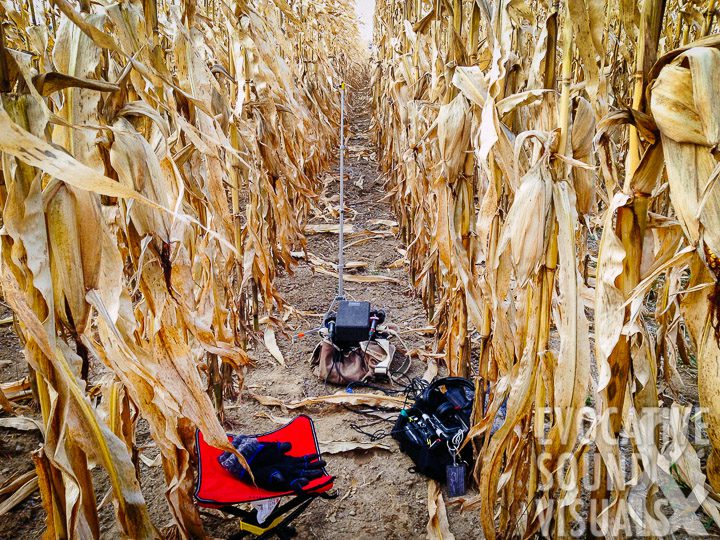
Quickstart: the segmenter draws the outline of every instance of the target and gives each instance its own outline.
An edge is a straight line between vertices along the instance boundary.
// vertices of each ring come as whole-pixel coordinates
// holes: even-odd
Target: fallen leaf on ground
[[[392,452],[394,451],[392,447],[388,445],[376,442],[341,441],[320,441],[319,444],[323,454],[337,454],[359,450],[366,450],[377,449]]]
[[[375,235],[358,239],[345,245],[345,249],[347,250],[351,247],[358,245],[362,245],[370,242],[375,239],[383,239],[387,235],[381,234]]]
[[[409,263],[408,259],[404,257],[403,257],[399,259],[398,259],[387,266],[388,269],[397,269],[402,268]]]
[[[368,146],[348,146],[347,149],[349,153],[367,153],[372,152],[372,148]]]
[[[139,457],[144,464],[149,467],[157,467],[161,465],[162,461],[162,455],[159,453],[152,459],[148,457],[141,453]]]
[[[435,358],[433,359],[441,358],[445,358],[446,355],[443,353],[435,353],[427,351],[423,349],[414,348],[407,351],[407,356],[414,357],[418,357]]]
[[[24,431],[41,430],[41,426],[39,422],[31,418],[23,416],[19,416],[17,417],[10,417],[0,418],[0,428],[10,428]]]
[[[27,377],[14,381],[0,384],[0,391],[11,401],[20,399],[31,394],[31,389],[29,379]]]
[[[380,219],[375,219],[368,222],[372,225],[383,225],[389,227],[396,227],[398,226],[398,222],[394,220]]]
[[[388,276],[376,275],[360,275],[344,274],[344,281],[359,283],[392,283],[400,285],[402,284],[400,280]],[[322,267],[315,267],[316,273],[338,278],[338,273],[333,271],[327,270]]]
[[[25,483],[8,498],[0,504],[0,517],[6,514],[23,501],[38,489],[38,480],[37,476],[35,476]]]
[[[330,233],[339,234],[340,229],[339,224],[325,223],[327,224],[306,224],[304,228],[305,234],[317,234]],[[343,228],[345,234],[350,234],[355,232],[353,224],[345,224]]]
[[[425,327],[406,329],[398,333],[402,334],[415,333],[422,335],[431,335],[437,332],[436,328],[432,326],[425,326]]]
[[[307,255],[307,259],[311,265],[318,267],[327,267],[332,269],[337,270],[337,264],[325,260],[319,257],[312,253],[308,252]],[[348,270],[363,268],[368,266],[368,262],[356,261],[346,261],[344,264],[345,269]]]
[[[277,362],[283,366],[285,366],[284,358],[277,344],[275,333],[272,328],[267,327],[264,332],[264,343],[266,347],[270,353],[277,361]]]
[[[428,504],[429,520],[427,526],[427,538],[431,540],[454,540],[454,536],[450,530],[443,496],[439,484],[434,480],[428,480]]]
[[[337,393],[330,395],[306,398],[307,399],[287,403],[278,398],[270,396],[265,396],[249,393],[249,396],[265,406],[277,406],[289,409],[296,409],[308,406],[322,403],[348,405],[364,405],[385,407],[403,409],[406,400],[400,398],[370,393],[366,394],[362,394],[342,392]]]
[[[378,229],[372,230],[368,229],[352,233],[353,237],[363,236],[368,236],[374,238],[378,238],[395,237],[397,233],[397,227],[389,229]]]
[[[0,485],[0,497],[3,497],[8,494],[15,492],[20,487],[36,476],[35,470],[33,469],[22,473],[16,473],[12,475]]]
[[[292,421],[292,418],[288,417],[282,417],[273,415],[267,411],[263,411],[255,414],[256,417],[262,417],[267,418],[276,424],[281,425],[285,425]]]

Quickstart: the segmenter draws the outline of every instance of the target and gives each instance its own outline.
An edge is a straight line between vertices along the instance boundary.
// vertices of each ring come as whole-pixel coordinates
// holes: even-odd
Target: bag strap
[[[373,375],[376,377],[380,376],[389,378],[391,382],[395,382],[394,379],[405,374],[409,370],[410,364],[410,358],[401,352],[400,348],[390,343],[388,339],[377,339],[375,342],[380,350],[384,351],[384,357],[374,366]],[[394,361],[398,353],[402,354],[403,360],[399,366]]]
[[[430,393],[437,389],[438,387],[443,386],[450,388],[464,386],[469,389],[474,393],[475,388],[472,382],[467,379],[460,377],[445,377],[436,380],[429,385],[427,387],[423,392],[422,397],[424,400],[428,400]]]

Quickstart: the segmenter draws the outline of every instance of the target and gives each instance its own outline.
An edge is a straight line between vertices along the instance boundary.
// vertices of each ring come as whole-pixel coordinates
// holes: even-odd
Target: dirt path
[[[329,472],[336,476],[337,500],[317,502],[297,523],[299,538],[419,538],[425,536],[427,521],[427,480],[408,471],[411,461],[399,451],[395,442],[389,436],[381,441],[389,450],[356,451],[326,456]],[[363,96],[354,98],[349,121],[351,131],[346,162],[346,216],[350,216],[356,234],[347,238],[346,261],[368,263],[357,275],[379,275],[391,277],[395,282],[372,284],[346,283],[346,295],[349,299],[370,301],[372,305],[386,310],[388,320],[404,330],[426,326],[426,318],[420,301],[409,286],[406,269],[391,264],[401,258],[402,243],[392,235],[353,245],[354,241],[366,237],[362,230],[388,231],[388,223],[379,220],[394,221],[388,202],[382,201],[385,194],[369,135],[370,114],[368,100]],[[314,376],[309,361],[318,337],[311,336],[294,343],[286,337],[277,339],[288,367],[280,367],[262,347],[257,353],[257,367],[248,373],[243,401],[228,412],[228,427],[243,432],[263,432],[277,427],[270,414],[279,422],[291,416],[280,409],[263,407],[247,396],[249,392],[277,397],[286,402],[336,392],[339,388],[325,385]],[[317,272],[309,260],[301,260],[293,276],[283,276],[278,281],[280,289],[289,303],[299,310],[315,314],[306,321],[292,320],[289,325],[293,332],[318,326],[323,313],[336,293],[336,278]],[[302,411],[313,417],[322,449],[324,441],[369,441],[369,437],[354,430],[351,424],[366,424],[369,419],[341,407],[319,406]],[[307,258],[313,260],[310,254],[330,263],[337,261],[337,234],[315,234],[308,237]],[[478,538],[473,516],[449,509],[451,526],[458,538]],[[431,347],[431,340],[413,331],[402,335],[409,347]],[[232,532],[232,524],[213,520],[208,529],[219,536]],[[337,208],[337,173],[328,178],[327,197],[334,195]],[[427,366],[415,358],[409,376],[420,376]],[[365,428],[371,432],[382,429],[389,433],[392,423]],[[335,219],[326,214],[325,221],[332,223]],[[314,223],[326,222],[319,218]]]
[[[342,407],[322,405],[300,411],[286,411],[260,405],[250,394],[278,397],[285,402],[337,392],[340,388],[324,385],[312,372],[310,357],[317,340],[317,335],[294,342],[288,336],[320,325],[324,311],[336,293],[336,278],[322,273],[320,269],[330,270],[337,257],[337,234],[309,234],[305,258],[300,259],[293,276],[281,275],[278,285],[287,302],[305,315],[292,317],[288,322],[288,335],[278,335],[277,340],[287,366],[281,367],[261,344],[252,354],[256,366],[248,370],[242,395],[236,403],[226,403],[226,429],[230,432],[258,433],[275,429],[299,412],[309,414],[314,420],[320,444],[338,441],[370,441],[369,437],[353,429],[352,425],[364,425],[373,420]],[[383,429],[388,436],[379,441],[385,448],[325,455],[328,471],[336,477],[337,500],[316,502],[296,523],[300,538],[334,539],[339,538],[420,538],[425,536],[427,520],[427,480],[407,470],[413,465],[389,436],[392,422],[364,427],[368,433]],[[409,285],[405,267],[397,262],[402,256],[403,245],[391,232],[394,219],[387,202],[369,135],[370,114],[368,100],[362,94],[352,100],[356,108],[350,111],[349,125],[351,130],[346,163],[346,215],[356,231],[347,238],[346,261],[367,263],[356,274],[388,276],[393,281],[375,284],[346,283],[346,297],[353,300],[366,300],[386,311],[388,320],[405,331],[426,326],[426,319],[420,302]],[[0,456],[5,461],[0,473],[0,482],[16,471],[32,469],[30,453],[42,443],[38,433],[16,432],[4,429],[0,438]],[[44,513],[36,493],[2,519],[0,538],[35,538],[44,530]],[[142,489],[154,522],[160,527],[170,524],[161,467],[141,462]],[[10,327],[0,330],[0,380],[14,380],[27,373],[20,346]],[[475,538],[479,535],[476,513],[461,513],[448,506],[451,528],[458,539]],[[335,223],[329,208],[337,208],[337,173],[326,176],[326,192],[320,206],[327,213],[313,217],[311,223]],[[225,537],[237,531],[235,522],[214,511],[203,512],[207,533],[217,537]],[[159,454],[142,421],[138,424],[137,443],[149,463]],[[99,513],[104,538],[118,535],[111,504],[106,504]],[[412,331],[402,334],[409,347],[432,348],[432,339]],[[102,499],[109,487],[103,473],[97,467],[93,474],[98,500]],[[427,367],[423,361],[414,359],[408,376],[420,376]],[[28,410],[26,414],[37,415],[37,411]]]

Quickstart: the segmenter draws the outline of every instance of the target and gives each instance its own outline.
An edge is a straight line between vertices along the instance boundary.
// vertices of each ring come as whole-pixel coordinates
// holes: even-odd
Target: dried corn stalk
[[[717,343],[708,295],[709,274],[701,271],[696,252],[710,270],[718,269],[712,234],[717,233],[715,134],[716,110],[710,97],[718,92],[717,37],[710,37],[662,57],[665,52],[712,33],[716,23],[714,2],[599,2],[591,0],[496,2],[431,1],[377,2],[374,71],[374,125],[380,161],[408,250],[411,277],[438,332],[437,349],[444,353],[450,374],[474,374],[478,391],[488,392],[487,404],[478,403],[472,436],[478,455],[475,474],[481,493],[463,507],[478,507],[485,536],[568,535],[570,525],[610,538],[628,532],[621,525],[630,501],[645,533],[662,534],[653,501],[671,496],[661,489],[670,470],[654,431],[642,428],[637,419],[659,406],[659,379],[677,389],[676,359],[689,357],[680,323],[686,322],[701,358],[698,382],[714,449],[719,450],[713,374]],[[692,446],[686,445],[674,458],[688,466],[675,476],[703,487],[705,479]],[[631,433],[636,474],[627,479],[619,468],[633,457],[617,443],[623,433]],[[663,292],[654,312],[661,329],[656,335],[646,302],[658,286]],[[593,459],[601,482],[590,490],[581,482],[588,469],[586,459]],[[504,425],[490,437],[486,435],[503,401],[508,400]],[[719,518],[716,505],[705,495],[703,510],[712,520]],[[708,477],[717,490],[717,461],[714,453],[708,465]],[[588,401],[596,404],[593,416],[582,410]],[[690,285],[682,278],[689,264],[692,268]],[[639,503],[632,497],[641,489],[647,490]],[[477,348],[465,337],[477,332]]]
[[[16,313],[26,346],[25,355],[36,379],[45,436],[44,448],[36,455],[36,471],[46,513],[47,536],[98,537],[100,533],[89,462],[101,463],[109,475],[121,534],[134,538],[156,537],[158,524],[152,524],[138,483],[133,431],[137,414],[146,420],[161,454],[173,526],[182,537],[204,537],[202,522],[192,500],[194,428],[200,428],[214,445],[229,446],[199,368],[219,362],[236,369],[245,364],[252,317],[284,306],[273,282],[276,266],[292,268],[291,252],[304,245],[303,222],[317,195],[315,176],[329,165],[337,135],[337,102],[333,87],[361,55],[352,5],[346,0],[312,1],[209,2],[201,6],[186,2],[95,4],[57,0],[39,14],[6,1],[0,2],[0,145],[2,200],[2,285],[5,298]],[[99,411],[85,395],[90,360],[100,361],[111,375]]]

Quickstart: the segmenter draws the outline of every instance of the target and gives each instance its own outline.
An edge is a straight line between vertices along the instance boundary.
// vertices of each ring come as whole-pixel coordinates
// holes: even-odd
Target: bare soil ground
[[[235,403],[226,402],[225,428],[232,433],[261,433],[274,429],[299,412],[309,414],[314,420],[320,444],[337,441],[369,441],[369,437],[354,430],[352,424],[366,425],[371,419],[339,406],[318,405],[298,412],[261,406],[250,394],[278,397],[285,402],[333,393],[340,388],[325,385],[313,373],[309,359],[318,339],[315,334],[296,341],[290,336],[320,325],[323,315],[336,293],[336,278],[315,271],[310,254],[331,263],[337,260],[337,234],[315,234],[309,236],[305,259],[301,259],[293,275],[281,275],[278,285],[287,302],[305,315],[288,320],[287,335],[278,335],[278,343],[286,362],[286,367],[280,366],[261,344],[251,353],[256,365],[248,370],[243,391]],[[335,486],[339,496],[333,501],[317,501],[295,522],[299,538],[380,538],[399,539],[424,537],[428,519],[426,478],[408,471],[413,463],[399,451],[394,440],[390,438],[391,423],[383,422],[364,429],[372,433],[382,428],[388,436],[380,441],[384,448],[353,451],[325,456],[328,471],[337,477]],[[385,309],[388,320],[404,330],[421,328],[427,324],[421,303],[410,286],[405,268],[388,266],[401,258],[402,243],[392,235],[353,245],[353,241],[366,237],[362,232],[368,229],[386,231],[390,227],[375,220],[394,220],[385,196],[383,181],[378,175],[376,159],[369,138],[369,104],[364,96],[354,99],[349,122],[352,135],[347,143],[346,178],[346,215],[358,233],[347,238],[346,261],[368,263],[357,274],[389,276],[395,281],[375,284],[346,283],[347,299],[370,301],[376,307]],[[0,483],[19,470],[30,470],[33,466],[30,454],[42,443],[40,433],[0,429]],[[0,538],[36,538],[43,532],[45,515],[37,492],[0,520]],[[154,521],[160,527],[170,524],[170,516],[165,500],[161,466],[141,464],[142,489]],[[26,374],[22,350],[12,328],[0,328],[0,381],[16,380]],[[477,513],[462,513],[449,506],[448,511],[452,530],[459,539],[480,537]],[[236,523],[215,511],[203,512],[207,532],[214,537],[225,537],[237,531]],[[106,503],[101,510],[101,526],[104,537],[113,538],[118,536],[111,504]],[[137,440],[143,454],[151,461],[158,453],[142,422],[138,426]],[[431,339],[413,331],[402,334],[409,347],[431,348]],[[109,486],[103,472],[97,469],[93,472],[98,502],[106,493]],[[420,376],[426,368],[425,362],[414,359],[408,376]],[[337,192],[337,173],[329,179],[326,195],[331,199]],[[330,215],[318,215],[313,223],[335,222]],[[37,411],[30,408],[24,414],[37,417]],[[6,309],[0,312],[0,318],[9,314]],[[101,370],[102,366],[94,365],[93,372]]]

